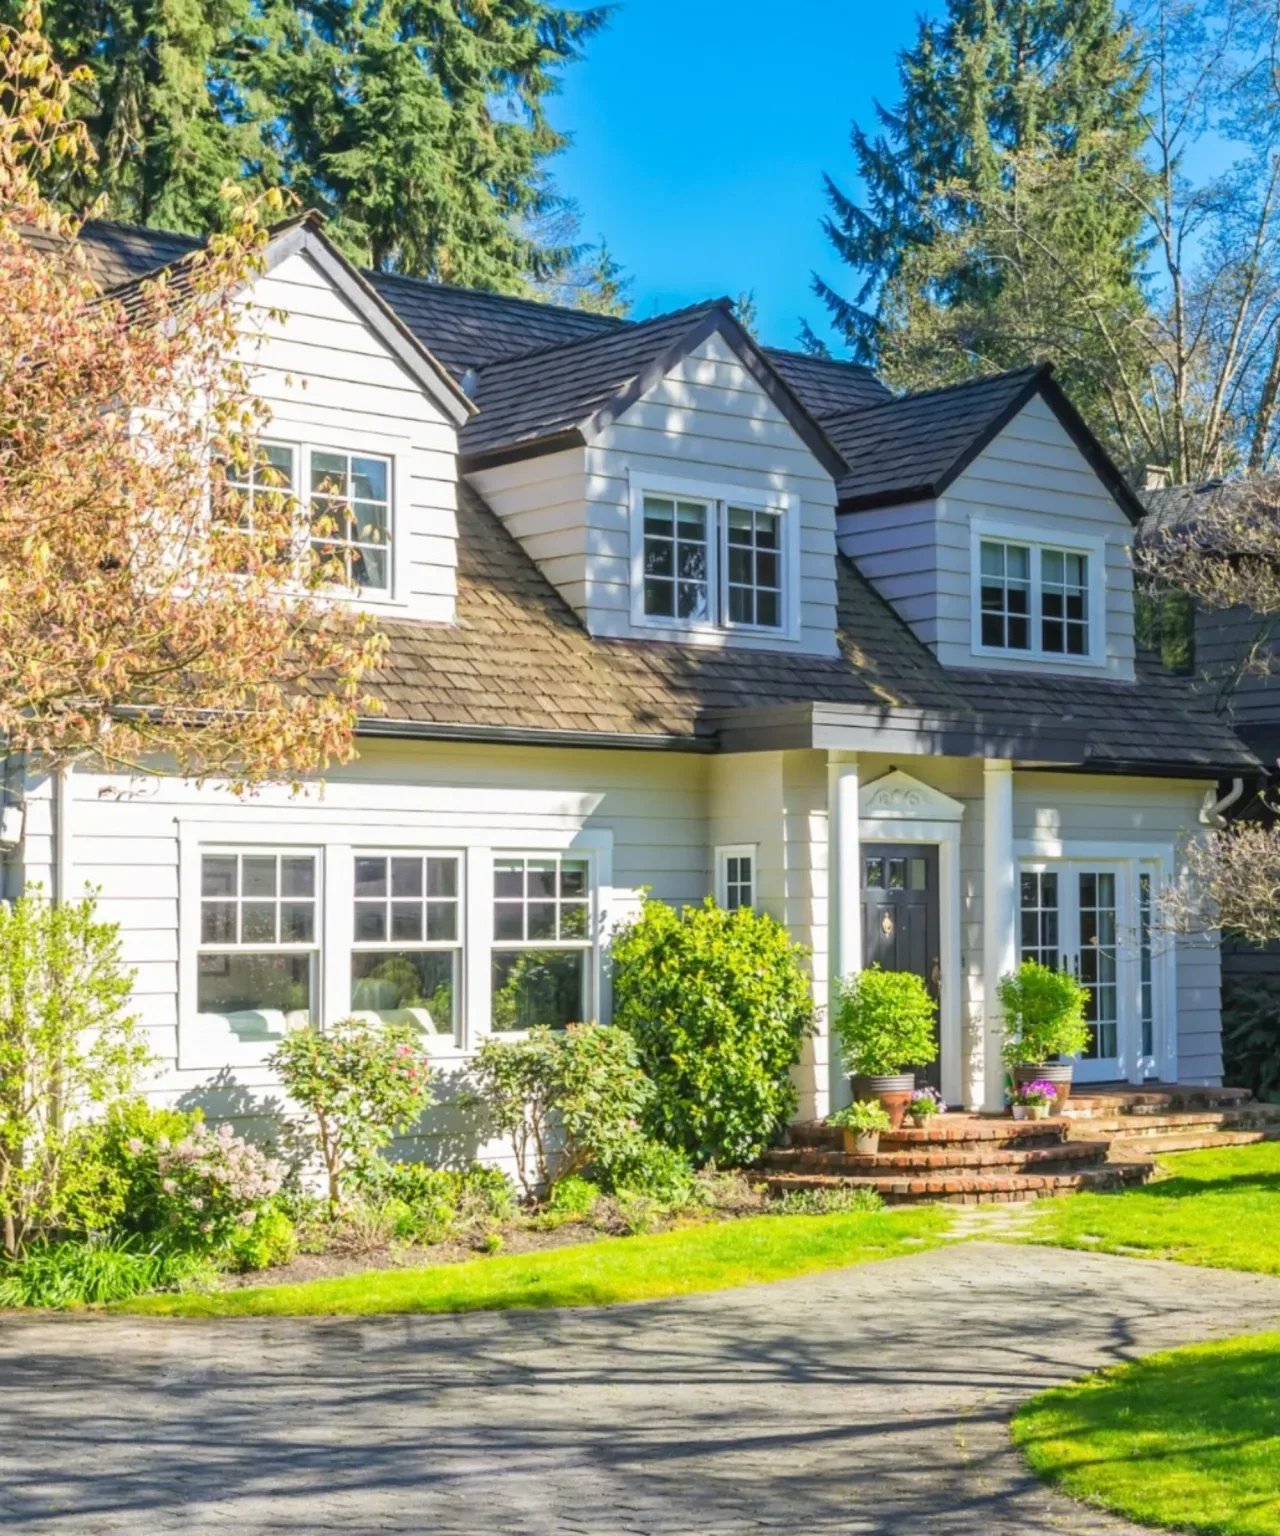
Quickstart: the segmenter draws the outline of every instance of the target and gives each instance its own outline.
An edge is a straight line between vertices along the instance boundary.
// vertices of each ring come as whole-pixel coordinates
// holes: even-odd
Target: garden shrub
[[[215,1131],[198,1121],[180,1141],[169,1143],[162,1136],[155,1145],[153,1169],[139,1170],[138,1182],[147,1208],[157,1214],[155,1230],[176,1246],[214,1254],[228,1247],[237,1230],[253,1225],[259,1210],[279,1192],[285,1171],[280,1163],[236,1133],[231,1125],[223,1122]]]
[[[912,1067],[926,1065],[935,1060],[939,1051],[935,1023],[937,1007],[923,979],[914,973],[889,971],[873,965],[837,983],[831,1030],[839,1042],[846,1071],[861,1076],[893,1075]]]
[[[727,913],[709,899],[704,905],[677,913],[660,902],[647,900],[640,917],[617,930],[612,942],[614,1021],[635,1036],[642,1068],[656,1087],[644,1123],[652,1136],[687,1153],[696,1163],[753,1161],[773,1142],[793,1112],[798,1098],[789,1074],[814,1023],[811,984],[805,969],[806,954],[774,919],[746,908]]]
[[[588,1220],[601,1199],[601,1189],[596,1183],[577,1175],[571,1175],[560,1180],[554,1185],[544,1213],[544,1225],[552,1227],[572,1222],[580,1222]]]
[[[233,1232],[228,1245],[228,1256],[233,1266],[241,1271],[256,1271],[288,1264],[298,1252],[298,1235],[293,1222],[284,1210],[273,1204],[260,1207],[249,1226],[241,1225]]]
[[[168,1199],[162,1198],[157,1163],[162,1153],[182,1140],[202,1122],[202,1113],[155,1106],[134,1094],[111,1105],[103,1117],[80,1128],[73,1139],[73,1154],[81,1171],[69,1199],[64,1226],[69,1231],[89,1234],[115,1231],[148,1236],[166,1230]]]
[[[84,1188],[94,1185],[98,1172],[72,1155],[78,1128],[112,1102],[130,1093],[150,1058],[128,1010],[133,975],[120,967],[117,926],[98,921],[93,900],[50,904],[37,893],[0,907],[0,1220],[4,1252],[14,1258],[36,1237],[58,1231]]]
[[[633,1137],[652,1090],[637,1061],[636,1043],[629,1033],[611,1026],[571,1025],[561,1032],[537,1026],[518,1040],[484,1039],[472,1064],[481,1099],[495,1129],[508,1138],[513,1152],[519,1181],[528,1199],[542,1192],[550,1196],[559,1180],[609,1158]]]
[[[360,1175],[393,1137],[413,1124],[432,1101],[428,1063],[421,1049],[419,1035],[413,1024],[372,1022],[350,1017],[323,1029],[311,1026],[289,1032],[268,1061],[279,1075],[289,1096],[307,1113],[301,1134],[305,1146],[319,1156],[325,1171],[330,1208],[336,1209],[345,1196],[345,1186]]]
[[[175,1250],[134,1236],[111,1239],[100,1237],[30,1245],[20,1257],[0,1264],[0,1308],[25,1307],[63,1308],[123,1301],[144,1293],[213,1279],[207,1260],[196,1254]]]
[[[884,1200],[874,1189],[834,1187],[806,1190],[788,1190],[766,1207],[771,1212],[790,1215],[802,1214],[821,1215],[857,1212],[878,1212],[884,1208]]]
[[[1223,1031],[1222,1040],[1225,1080],[1232,1085],[1249,1089],[1258,1100],[1280,1101],[1280,979],[1225,980],[1223,987]]]
[[[1005,1037],[1002,1052],[1006,1066],[1039,1065],[1057,1056],[1072,1057],[1086,1048],[1092,1035],[1084,1018],[1089,992],[1074,976],[1032,960],[1024,960],[1017,970],[1001,978],[998,987],[998,997],[1004,1024]]]
[[[669,1207],[681,1207],[698,1203],[698,1185],[693,1165],[686,1152],[649,1137],[635,1136],[614,1156],[601,1166],[602,1183],[612,1192],[628,1192],[647,1196]]]

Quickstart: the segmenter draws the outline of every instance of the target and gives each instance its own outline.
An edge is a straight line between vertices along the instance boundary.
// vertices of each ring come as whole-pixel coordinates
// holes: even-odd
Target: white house
[[[31,881],[73,896],[94,885],[136,972],[136,1004],[164,1067],[155,1092],[245,1118],[270,1111],[277,1093],[264,1060],[285,1030],[306,1019],[409,1012],[447,1082],[489,1030],[610,1016],[608,935],[649,890],[664,901],[749,903],[775,914],[811,952],[815,999],[870,958],[923,973],[940,996],[941,1086],[948,1100],[995,1107],[1002,1091],[991,998],[996,980],[1026,954],[1077,970],[1090,989],[1094,1042],[1077,1070],[1083,1079],[1219,1081],[1218,954],[1211,941],[1176,946],[1151,931],[1152,905],[1220,778],[1256,773],[1257,758],[1177,680],[1135,653],[1129,543],[1141,506],[1045,369],[897,399],[863,368],[757,347],[722,300],[636,324],[351,268],[309,218],[279,233],[255,290],[258,388],[272,407],[271,454],[305,500],[313,483],[337,477],[388,534],[378,549],[351,548],[362,602],[383,620],[391,653],[371,685],[386,709],[362,727],[359,761],[298,797],[281,788],[241,800],[216,787],[79,770],[51,782],[8,764],[6,797],[26,811],[4,878],[9,896]],[[130,283],[186,254],[189,238],[99,223],[84,232],[106,283]],[[822,1114],[845,1086],[822,1029],[800,1067],[801,1116]],[[435,1156],[474,1155],[465,1118],[446,1107],[432,1113]]]

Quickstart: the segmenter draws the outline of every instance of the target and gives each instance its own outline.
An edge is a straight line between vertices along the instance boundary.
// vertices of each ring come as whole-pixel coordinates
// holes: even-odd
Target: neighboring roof
[[[789,653],[593,638],[494,513],[465,482],[459,493],[458,616],[454,626],[388,621],[379,625],[391,643],[386,663],[367,683],[387,712],[364,726],[368,733],[593,740],[600,744],[714,750],[738,714],[813,705],[842,709],[869,726],[900,721],[958,739],[1023,743],[1026,757],[1040,740],[1052,746],[1042,757],[1087,768],[1210,775],[1255,770],[1257,762],[1222,720],[1183,681],[1145,663],[1136,684],[999,672],[947,670],[842,556],[838,561],[840,654],[830,659]]]
[[[566,443],[588,441],[652,388],[679,362],[713,334],[723,338],[833,477],[843,473],[844,463],[814,418],[735,318],[730,301],[720,299],[578,340],[563,342],[511,360],[495,362],[480,372],[473,393],[480,412],[461,432],[458,444],[467,468],[548,450]]]
[[[837,413],[879,404],[894,398],[891,391],[867,368],[859,364],[765,346],[764,354],[819,421]]]
[[[1051,365],[1039,365],[889,400],[881,404],[825,417],[822,424],[850,467],[838,485],[840,511],[853,511],[935,498],[941,495],[1036,395],[1044,399],[1125,513],[1137,524],[1144,514],[1143,505],[1053,378]]]

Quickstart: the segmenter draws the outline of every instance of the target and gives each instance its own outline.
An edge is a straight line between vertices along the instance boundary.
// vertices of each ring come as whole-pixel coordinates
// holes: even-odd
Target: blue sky
[[[943,5],[895,0],[811,0],[794,8],[763,0],[622,0],[607,29],[590,44],[586,58],[566,71],[563,91],[551,107],[554,122],[575,140],[555,164],[558,186],[581,205],[584,238],[604,237],[633,279],[633,313],[638,318],[710,296],[755,290],[762,341],[794,346],[802,315],[822,329],[821,305],[808,289],[814,268],[833,280],[841,273],[820,228],[823,171],[829,171],[847,188],[853,181],[848,132],[851,119],[870,120],[873,99],[896,100],[895,57],[914,35],[916,15],[940,13]]]

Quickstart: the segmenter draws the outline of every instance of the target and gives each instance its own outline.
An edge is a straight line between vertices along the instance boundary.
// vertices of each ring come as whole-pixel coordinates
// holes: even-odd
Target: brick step
[[[883,1150],[873,1156],[809,1147],[775,1149],[764,1156],[763,1166],[770,1171],[822,1174],[908,1174],[924,1176],[945,1171],[980,1173],[1058,1172],[1088,1165],[1099,1166],[1106,1162],[1109,1144],[1106,1140],[1091,1141],[1076,1140],[1045,1146],[1000,1147],[985,1143],[964,1143]]]
[[[974,1204],[1028,1201],[1076,1191],[1110,1191],[1145,1182],[1154,1172],[1154,1165],[1146,1161],[1128,1161],[1063,1173],[961,1175],[954,1172],[931,1176],[907,1178],[895,1174],[834,1176],[809,1173],[770,1173],[764,1181],[771,1196],[776,1197],[793,1190],[869,1189],[877,1192],[889,1204],[939,1203]]]
[[[1280,1125],[1250,1130],[1217,1130],[1137,1136],[1117,1135],[1110,1140],[1113,1150],[1123,1157],[1133,1150],[1144,1156],[1157,1154],[1247,1145],[1280,1141]]]
[[[1006,1116],[948,1114],[935,1117],[928,1127],[920,1130],[906,1127],[882,1135],[880,1145],[883,1151],[933,1147],[946,1147],[973,1143],[998,1147],[1047,1146],[1059,1145],[1066,1140],[1071,1128],[1063,1119],[1015,1122]],[[790,1146],[838,1150],[844,1148],[841,1130],[819,1121],[792,1124],[789,1130]]]
[[[1215,1131],[1280,1128],[1280,1106],[1251,1104],[1233,1110],[1171,1112],[1158,1115],[1122,1115],[1107,1117],[1092,1117],[1071,1122],[1072,1135],[1088,1137],[1105,1136],[1135,1138],[1185,1133],[1197,1130],[1207,1133]]]
[[[1248,1089],[1189,1086],[1180,1088],[1147,1089],[1128,1091],[1110,1091],[1091,1094],[1086,1087],[1080,1091],[1073,1091],[1064,1109],[1066,1116],[1159,1113],[1165,1110],[1195,1110],[1239,1107],[1252,1102],[1252,1094]]]

